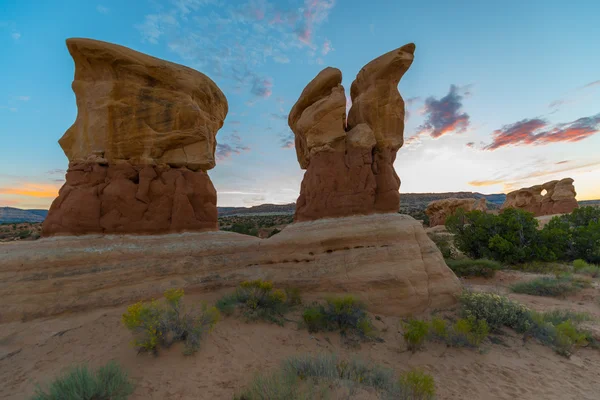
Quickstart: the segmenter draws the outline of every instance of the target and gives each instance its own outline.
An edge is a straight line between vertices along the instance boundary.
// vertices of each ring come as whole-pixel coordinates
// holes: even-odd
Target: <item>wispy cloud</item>
[[[475,142],[468,142],[467,144],[466,142],[466,147],[473,148],[475,146]]]
[[[11,37],[16,41],[18,41],[21,37],[22,36],[21,33],[17,32],[13,32],[12,34],[11,32]]]
[[[509,146],[538,145],[543,145],[558,142],[577,142],[585,139],[599,132],[600,130],[600,113],[593,116],[580,118],[571,122],[552,125],[546,120],[541,118],[525,119],[512,124],[506,125],[492,133],[493,142],[483,148],[487,150],[495,150],[502,147]]]
[[[451,85],[448,94],[439,100],[433,97],[426,98],[424,107],[425,121],[419,128],[421,133],[428,133],[431,137],[436,138],[452,132],[459,133],[465,132],[470,123],[468,114],[462,111],[462,102],[463,96],[459,92],[459,87],[455,85]]]
[[[585,89],[595,87],[600,87],[600,80],[596,80],[596,81],[591,82],[583,86],[582,85],[582,89]]]
[[[295,138],[294,134],[291,130],[287,129],[285,131],[278,134],[279,139],[280,143],[282,149],[290,149],[295,147]]]
[[[96,9],[97,11],[98,12],[102,14],[108,14],[110,10],[110,9],[102,5],[97,5]]]
[[[272,78],[264,74],[263,67],[269,63],[288,63],[304,54],[313,63],[317,59],[315,39],[324,44],[319,54],[323,56],[334,48],[330,41],[317,35],[319,28],[327,19],[335,4],[334,0],[291,0],[288,4],[277,1],[250,0],[237,4],[232,2],[213,0],[171,0],[170,7],[162,7],[156,12],[145,15],[144,20],[136,26],[140,33],[143,41],[155,44],[164,44],[191,66],[213,77],[228,80],[236,91],[245,89],[257,99],[269,98],[275,85]],[[257,100],[248,100],[252,105]]]
[[[555,100],[549,103],[548,107],[552,109],[554,113],[561,107],[566,104],[570,104],[579,102],[586,99],[590,96],[589,89],[600,87],[600,80],[597,80],[583,85],[577,88],[570,91],[570,93],[561,98]]]
[[[30,100],[30,96],[18,96],[17,99],[21,101],[28,101]]]
[[[491,186],[501,184],[505,183],[504,182],[503,180],[476,180],[468,182],[469,185],[476,187],[480,187]]]
[[[217,144],[217,146],[215,154],[218,161],[222,161],[227,159],[236,154],[238,155],[245,151],[250,151],[250,148],[242,143],[242,141],[237,130],[233,130],[231,134],[227,136],[225,136],[222,142]]]

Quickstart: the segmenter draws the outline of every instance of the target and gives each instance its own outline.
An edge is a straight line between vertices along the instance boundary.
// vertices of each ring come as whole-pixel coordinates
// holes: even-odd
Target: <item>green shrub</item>
[[[404,388],[408,395],[405,398],[417,400],[424,400],[433,399],[435,396],[435,383],[432,376],[423,372],[423,371],[417,369],[413,369],[402,374],[400,378],[400,387]]]
[[[572,268],[568,265],[561,263],[555,262],[533,261],[524,263],[511,265],[510,264],[509,269],[514,270],[525,272],[534,273],[549,274],[568,273],[572,271]]]
[[[220,311],[227,315],[231,315],[237,308],[241,309],[243,315],[250,321],[261,319],[281,325],[285,322],[284,314],[288,311],[291,306],[301,303],[301,298],[298,290],[290,289],[284,291],[280,289],[275,289],[272,282],[260,280],[255,280],[251,281],[242,281],[234,293],[224,296],[217,301],[216,306]],[[291,297],[287,295],[291,293]]]
[[[449,334],[448,331],[448,324],[446,320],[437,317],[433,317],[430,323],[430,327],[429,331],[432,336],[436,339],[443,340],[447,339]]]
[[[120,366],[114,362],[110,362],[94,371],[92,371],[86,366],[82,366],[74,367],[52,382],[46,390],[38,386],[34,395],[30,400],[79,400],[83,399],[104,400],[125,400],[133,393],[134,385],[129,379],[126,372],[122,370]]]
[[[562,275],[557,278],[549,277],[541,277],[529,281],[517,283],[511,286],[511,290],[516,293],[526,294],[539,296],[558,297],[573,293],[590,285],[586,281],[573,277],[570,275]]]
[[[315,303],[305,308],[302,317],[305,324],[310,332],[327,331],[332,331],[339,330],[342,335],[356,334],[362,339],[374,339],[374,329],[371,321],[366,312],[364,303],[351,296],[327,298],[326,305]]]
[[[577,329],[577,327],[570,321],[568,320],[556,325],[556,330],[555,347],[558,353],[563,355],[568,356],[572,353],[572,349],[576,346],[582,346],[587,344],[587,335]]]
[[[301,356],[293,357],[283,362],[279,370],[269,375],[258,375],[244,391],[234,397],[238,400],[275,400],[282,399],[289,400],[330,399],[335,390],[342,387],[350,389],[350,394],[361,388],[369,388],[375,391],[378,398],[387,399],[412,400],[425,400],[433,398],[435,391],[435,385],[431,376],[417,370],[410,371],[401,375],[400,379],[396,379],[392,370],[375,365],[365,363],[357,359],[347,360],[340,360],[334,355],[320,355],[316,356]]]
[[[509,327],[519,332],[524,332],[531,326],[531,320],[528,309],[521,304],[498,294],[473,292],[464,290],[459,298],[461,305],[461,312],[467,318],[473,318],[476,320],[483,320],[487,323],[490,330],[495,331],[499,330],[503,326]]]
[[[457,347],[470,346],[479,347],[483,341],[487,338],[489,331],[488,323],[484,320],[476,320],[472,317],[457,320],[453,326],[451,331],[447,338],[450,345]]]
[[[404,331],[403,336],[409,350],[411,350],[413,353],[422,348],[425,340],[429,332],[429,324],[425,321],[412,319],[404,324],[403,329]]]
[[[589,267],[589,265],[585,260],[579,259],[577,259],[573,261],[573,265],[575,272],[577,272],[582,269],[585,268]]]
[[[163,305],[154,300],[149,303],[139,302],[128,307],[122,318],[123,323],[134,335],[133,345],[140,351],[146,351],[156,353],[159,345],[166,347],[177,341],[183,341],[185,345],[183,353],[187,355],[196,352],[199,348],[202,337],[211,330],[219,319],[219,311],[214,307],[209,307],[203,303],[199,309],[186,310],[182,303],[184,293],[183,289],[171,289],[163,293],[167,304]]]
[[[428,235],[430,239],[434,242],[442,254],[445,259],[451,259],[453,256],[451,241],[453,240],[451,235],[434,233],[429,233]]]
[[[484,259],[473,260],[469,259],[461,259],[459,260],[446,260],[447,264],[457,276],[464,277],[471,277],[478,276],[488,278],[492,278],[497,270],[501,269],[501,264],[495,261]]]

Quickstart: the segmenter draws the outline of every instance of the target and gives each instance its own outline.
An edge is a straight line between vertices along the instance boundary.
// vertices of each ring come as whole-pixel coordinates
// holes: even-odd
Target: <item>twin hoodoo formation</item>
[[[215,189],[207,173],[215,164],[216,133],[223,125],[228,109],[226,97],[212,80],[200,72],[113,44],[87,39],[69,39],[66,44],[75,62],[75,77],[72,85],[78,108],[77,120],[58,141],[70,161],[65,183],[52,205],[43,226],[44,235],[100,233],[159,233],[213,230],[218,228]],[[393,167],[396,153],[403,143],[404,117],[404,102],[398,91],[398,83],[413,61],[414,44],[408,44],[368,63],[358,74],[350,89],[352,106],[346,119],[346,96],[341,83],[343,74],[336,68],[325,68],[310,82],[289,114],[289,124],[295,135],[296,152],[301,167],[306,170],[297,204],[296,221],[398,211],[400,181]]]

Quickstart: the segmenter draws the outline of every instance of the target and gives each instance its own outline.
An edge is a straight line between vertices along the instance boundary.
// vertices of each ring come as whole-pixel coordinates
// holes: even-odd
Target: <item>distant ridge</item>
[[[9,207],[0,207],[0,223],[8,223],[29,222],[36,223],[43,222],[49,210],[37,209],[25,210],[17,208]]]

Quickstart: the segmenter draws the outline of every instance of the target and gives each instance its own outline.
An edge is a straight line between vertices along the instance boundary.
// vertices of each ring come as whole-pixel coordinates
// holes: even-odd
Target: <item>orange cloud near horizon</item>
[[[25,182],[16,187],[4,187],[0,188],[0,194],[22,196],[38,198],[54,198],[58,196],[59,186],[53,184],[39,183],[33,183]]]
[[[475,180],[476,181],[471,181],[467,183],[471,186],[479,187],[490,186],[501,184],[505,184],[503,180],[483,180],[479,181]]]

